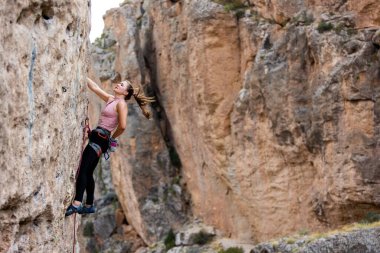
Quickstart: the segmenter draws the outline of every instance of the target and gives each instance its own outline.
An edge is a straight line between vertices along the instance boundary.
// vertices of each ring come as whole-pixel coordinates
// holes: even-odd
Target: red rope
[[[72,234],[74,234],[73,245],[72,252],[75,253],[76,236],[76,213],[74,213],[74,231],[73,229],[74,233]]]
[[[91,131],[90,127],[89,126],[89,119],[90,118],[86,117],[85,122],[83,129],[83,131],[82,148],[80,161],[76,172],[75,179],[75,183],[79,174],[80,168],[82,162],[82,158],[85,146],[86,140],[86,132],[88,135]],[[76,213],[74,213],[74,227],[73,232],[74,236],[73,241],[73,245],[72,252],[75,253],[76,235]],[[74,198],[74,196],[72,200],[71,202],[73,202]]]

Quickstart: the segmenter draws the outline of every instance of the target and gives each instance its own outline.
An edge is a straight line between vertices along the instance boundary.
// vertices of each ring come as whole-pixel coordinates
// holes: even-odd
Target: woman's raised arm
[[[106,102],[111,98],[113,97],[112,95],[107,93],[103,90],[93,81],[89,78],[87,76],[87,85],[90,89],[91,90],[103,100]]]

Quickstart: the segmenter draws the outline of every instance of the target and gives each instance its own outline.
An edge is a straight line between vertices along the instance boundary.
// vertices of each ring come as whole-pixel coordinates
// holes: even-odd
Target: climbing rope
[[[87,116],[84,123],[83,130],[82,147],[79,165],[78,166],[75,177],[75,183],[79,174],[83,154],[86,142],[86,132],[88,137],[89,133],[90,135],[91,130],[89,126],[89,120],[88,116]],[[74,223],[73,234],[74,236],[73,241],[73,245],[72,252],[75,253],[76,235],[76,213],[74,213]],[[72,203],[74,199],[74,195],[71,202]],[[88,112],[88,107],[87,109],[87,114]]]

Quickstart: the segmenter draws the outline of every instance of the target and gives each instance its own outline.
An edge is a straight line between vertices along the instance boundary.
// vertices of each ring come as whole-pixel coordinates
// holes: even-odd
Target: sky
[[[90,41],[92,42],[98,37],[101,35],[104,27],[104,24],[102,16],[104,15],[106,11],[112,8],[119,7],[119,4],[123,2],[125,0],[91,0],[91,22]]]

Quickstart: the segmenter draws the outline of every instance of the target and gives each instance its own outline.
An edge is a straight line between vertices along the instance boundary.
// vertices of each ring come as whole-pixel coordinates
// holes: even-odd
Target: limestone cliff
[[[0,18],[2,26],[0,38],[0,96],[1,102],[0,107],[1,127],[0,140],[1,184],[0,205],[0,252],[71,252],[73,240],[73,219],[64,219],[64,211],[73,196],[75,171],[78,166],[82,143],[82,130],[81,123],[85,118],[87,101],[84,88],[87,64],[86,60],[89,28],[89,1],[5,0],[0,5]]]
[[[379,111],[377,99],[379,95],[380,39],[380,8],[375,0],[355,1],[278,1],[168,0],[146,1],[127,1],[120,8],[109,11],[105,17],[106,25],[104,35],[98,40],[97,67],[104,85],[109,85],[114,80],[129,78],[136,83],[141,83],[148,94],[154,94],[158,101],[154,106],[156,124],[139,117],[137,108],[130,106],[128,132],[123,138],[123,144],[111,164],[117,194],[127,218],[148,244],[162,237],[163,228],[150,217],[161,217],[174,227],[185,220],[178,215],[184,209],[187,198],[181,194],[187,191],[191,196],[191,212],[208,224],[216,227],[226,236],[249,242],[266,240],[305,229],[312,230],[323,230],[358,220],[371,211],[378,212],[380,203],[379,144]],[[159,196],[165,187],[178,188],[179,198],[177,208],[172,208]],[[159,205],[166,206],[171,213],[158,211]],[[169,181],[173,175],[181,177],[179,182]]]

